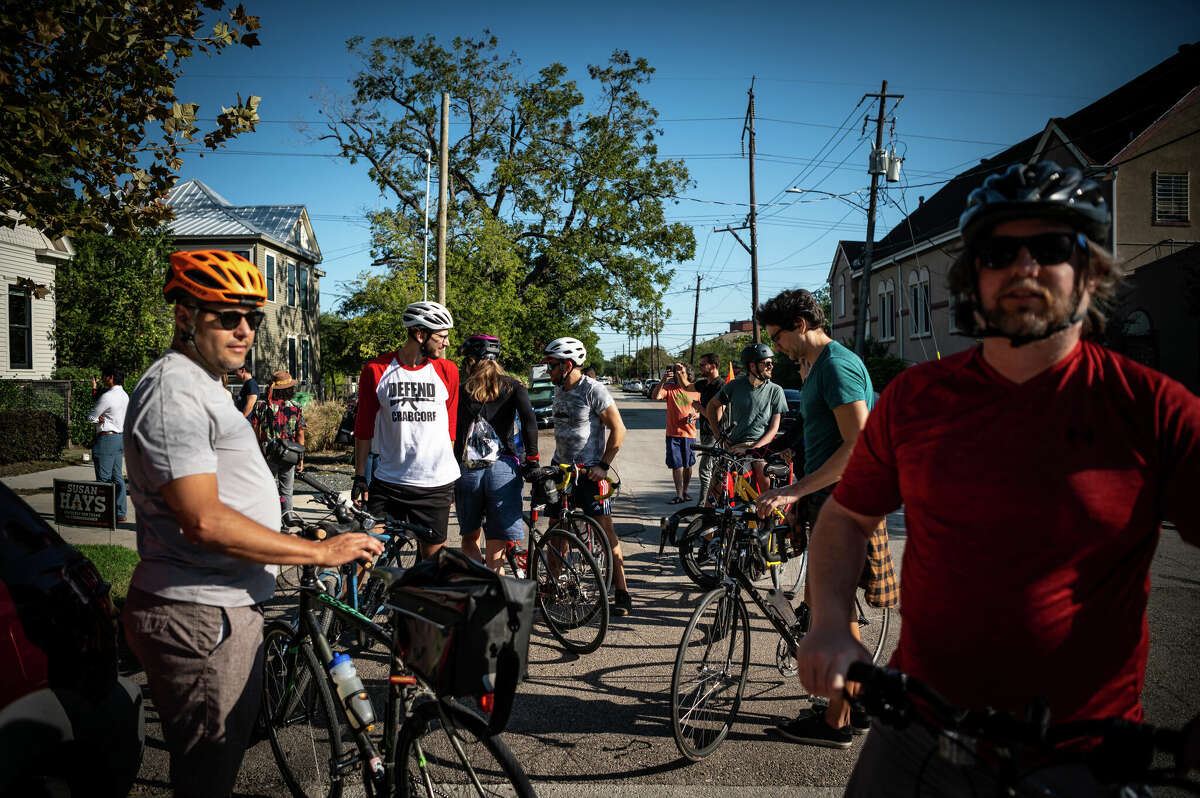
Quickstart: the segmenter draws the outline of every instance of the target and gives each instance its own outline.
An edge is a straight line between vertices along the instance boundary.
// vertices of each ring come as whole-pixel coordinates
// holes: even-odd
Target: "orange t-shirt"
[[[700,393],[693,391],[688,391],[673,387],[665,390],[663,399],[667,405],[666,435],[672,437],[684,437],[695,438],[697,434],[695,422],[692,416],[692,402],[700,400]]]

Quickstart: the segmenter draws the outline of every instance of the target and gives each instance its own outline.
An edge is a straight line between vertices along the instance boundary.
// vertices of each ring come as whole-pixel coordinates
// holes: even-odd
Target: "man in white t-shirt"
[[[124,449],[136,519],[139,557],[122,616],[126,638],[145,671],[170,757],[170,776],[175,796],[227,796],[232,789],[261,704],[263,603],[274,595],[275,564],[333,566],[378,555],[383,544],[366,534],[340,534],[320,542],[280,533],[281,511],[273,477],[260,452],[254,433],[222,387],[221,376],[244,361],[264,316],[265,282],[257,267],[231,252],[207,250],[173,253],[163,293],[174,305],[174,338],[170,349],[148,368],[130,398],[124,426]]]
[[[355,473],[352,497],[357,501],[365,500],[370,513],[380,519],[387,517],[430,529],[430,533],[419,539],[421,557],[429,557],[445,544],[451,504],[460,469],[453,453],[459,382],[458,366],[442,357],[454,322],[448,310],[438,302],[424,301],[408,304],[402,317],[408,336],[403,348],[370,360],[361,372],[355,429]],[[369,485],[364,472],[374,437],[378,437],[379,458]]]
[[[122,436],[129,397],[122,385],[124,377],[123,369],[118,366],[108,366],[102,371],[101,384],[104,389],[98,396],[97,402],[87,419],[98,427],[92,449],[92,455],[96,481],[109,482],[115,485],[115,509],[117,522],[125,522],[127,513],[126,500],[126,485],[123,473],[123,447]],[[99,389],[93,377],[93,390]]]

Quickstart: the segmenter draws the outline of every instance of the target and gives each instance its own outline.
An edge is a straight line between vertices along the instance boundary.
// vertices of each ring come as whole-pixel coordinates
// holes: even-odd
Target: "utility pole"
[[[868,327],[867,315],[870,286],[870,275],[872,262],[879,176],[886,171],[886,165],[881,157],[883,129],[886,116],[885,105],[888,99],[900,99],[904,95],[888,95],[887,90],[887,81],[883,80],[880,94],[867,94],[863,97],[877,97],[879,101],[879,116],[875,119],[876,125],[875,143],[869,166],[871,181],[867,229],[862,271],[858,285],[859,290],[855,328],[855,352],[861,358],[865,357],[865,343]]]
[[[749,221],[751,244],[750,248],[752,301],[751,316],[753,328],[753,342],[759,343],[760,333],[757,312],[759,304],[758,295],[757,246],[755,172],[754,158],[756,151],[756,140],[754,126],[755,116],[754,77],[748,92],[749,98],[742,138],[749,131],[749,188],[750,206]]]
[[[697,333],[701,275],[697,274],[693,327],[689,360],[690,364],[695,368],[695,354]]]
[[[448,92],[443,92],[441,107],[438,216],[437,241],[437,301],[444,304],[447,300],[446,293],[446,250],[447,228],[448,174],[449,106],[450,97]]]

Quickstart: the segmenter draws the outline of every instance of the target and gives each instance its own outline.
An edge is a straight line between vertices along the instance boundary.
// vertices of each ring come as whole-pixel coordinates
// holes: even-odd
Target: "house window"
[[[880,284],[878,291],[879,297],[879,341],[895,340],[895,283],[890,279]]]
[[[1188,189],[1189,177],[1188,173],[1154,173],[1154,223],[1176,224],[1189,222],[1189,193]]]
[[[843,273],[839,275],[838,288],[838,299],[837,316],[841,317],[845,316],[845,293],[846,289],[845,278],[845,274]]]
[[[316,280],[314,278],[312,289],[312,310],[316,313],[319,309],[319,286]]]
[[[10,369],[32,369],[32,311],[30,290],[11,284],[8,290],[8,321]]]
[[[250,250],[232,250],[233,254],[237,255],[248,261],[252,263],[254,262],[251,256]]]
[[[914,338],[930,334],[930,299],[929,276],[927,269],[922,268],[918,271],[909,272],[909,283],[911,322],[911,334]]]
[[[288,370],[289,374],[294,377],[297,373],[297,353],[296,338],[290,336],[287,340]]]
[[[268,253],[265,257],[265,265],[267,292],[267,299],[270,301],[275,301],[276,263],[274,255]]]
[[[296,304],[296,264],[289,261],[287,265],[287,304],[294,307]]]
[[[308,338],[301,340],[301,353],[300,382],[307,384],[310,379],[310,365],[311,347]]]
[[[306,311],[310,309],[309,302],[308,267],[301,265],[298,271],[299,293],[299,304],[300,308]]]

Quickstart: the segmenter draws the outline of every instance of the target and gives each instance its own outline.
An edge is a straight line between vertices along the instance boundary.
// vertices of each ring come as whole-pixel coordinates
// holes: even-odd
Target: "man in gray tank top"
[[[175,304],[173,347],[151,365],[132,393],[123,430],[131,499],[136,509],[139,561],[122,615],[128,641],[144,668],[170,756],[170,775],[176,796],[224,796],[230,794],[259,709],[261,686],[262,603],[273,595],[275,564],[338,565],[379,553],[383,545],[366,534],[338,535],[319,543],[280,533],[280,507],[272,475],[262,457],[253,433],[222,387],[220,376],[244,362],[263,317],[264,280],[255,266],[237,255],[220,251],[174,253],[163,294]]]

